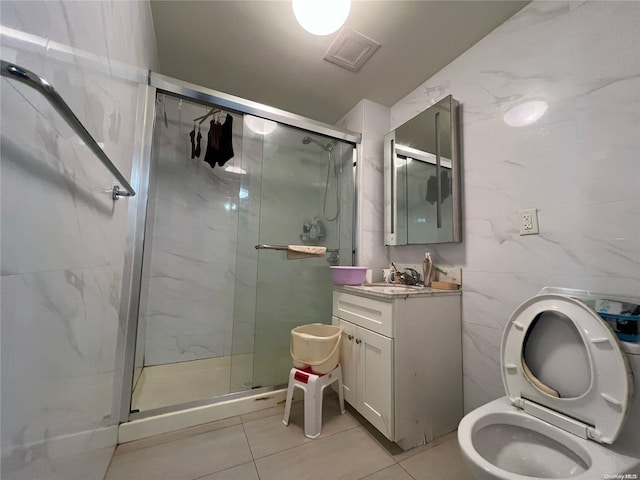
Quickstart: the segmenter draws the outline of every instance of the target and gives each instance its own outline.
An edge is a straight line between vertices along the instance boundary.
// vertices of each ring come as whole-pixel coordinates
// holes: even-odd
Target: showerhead
[[[316,140],[308,136],[303,138],[302,143],[306,145],[307,145],[313,142],[314,143],[320,146],[323,150],[327,151],[331,151],[333,145],[338,142],[335,140],[331,141],[326,145],[324,145]]]

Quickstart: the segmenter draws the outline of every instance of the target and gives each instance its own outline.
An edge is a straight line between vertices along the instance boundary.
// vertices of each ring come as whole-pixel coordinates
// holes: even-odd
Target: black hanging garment
[[[224,124],[219,126],[213,119],[210,123],[210,129],[208,135],[208,141],[206,153],[204,159],[212,168],[217,164],[222,167],[229,159],[233,158],[234,154],[232,142],[233,117],[227,113]]]
[[[437,179],[435,175],[432,175],[427,182],[427,188],[426,201],[433,205],[437,200]],[[446,170],[441,171],[441,198],[443,202],[450,194],[451,190],[451,181],[448,170],[444,169]]]
[[[451,194],[452,185],[452,181],[449,170],[445,168],[445,170],[441,172],[441,184],[442,202]]]
[[[233,144],[233,118],[231,115],[227,114],[226,120],[222,127],[222,133],[220,139],[220,156],[218,159],[218,165],[222,166],[229,160],[234,157]]]
[[[437,203],[437,178],[435,175],[431,175],[427,182],[427,186],[426,201],[432,204]]]
[[[195,153],[195,156],[199,158],[201,153],[201,142],[202,136],[200,132],[200,129],[198,128],[197,138],[197,142],[194,153]]]
[[[190,133],[191,149],[191,158],[192,160],[195,156],[195,136],[196,134],[195,129],[195,125],[194,128]]]
[[[204,160],[206,162],[213,168],[215,167],[219,150],[219,139],[221,131],[221,126],[216,123],[214,119],[210,123],[210,129],[207,135],[207,146],[205,155]]]

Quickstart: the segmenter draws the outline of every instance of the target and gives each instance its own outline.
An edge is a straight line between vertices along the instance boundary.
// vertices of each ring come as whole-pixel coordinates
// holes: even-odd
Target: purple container
[[[334,284],[347,285],[362,285],[365,280],[367,269],[367,267],[349,266],[330,266],[334,283]]]

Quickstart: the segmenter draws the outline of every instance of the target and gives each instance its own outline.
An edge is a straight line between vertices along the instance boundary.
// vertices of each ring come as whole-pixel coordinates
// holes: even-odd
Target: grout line
[[[383,433],[376,431],[372,424],[366,425],[361,423],[360,418],[366,421],[358,412],[354,410],[355,415],[351,415],[357,424],[377,445],[381,447],[383,451],[393,459],[395,463],[399,463],[395,456],[402,453],[402,451],[399,446],[395,446],[401,451],[395,455],[391,452],[388,449],[383,442],[384,441],[391,445],[395,445],[394,443],[384,437]],[[348,408],[346,412],[350,413]],[[380,438],[376,437],[379,436]]]
[[[359,477],[358,480],[366,480],[366,479],[383,471],[394,466],[395,465],[391,465],[384,467],[377,471],[370,473],[363,477]]]
[[[106,480],[107,477],[109,473],[109,471],[113,463],[115,455],[118,445],[116,444],[110,458],[109,463],[102,478],[102,480]]]
[[[240,464],[229,467],[222,470],[211,472],[197,477],[193,477],[193,478],[189,480],[198,480],[206,477],[212,475],[221,473],[246,464],[253,463],[255,463],[253,461],[249,461],[249,462],[240,463]],[[255,464],[254,464],[254,468],[255,468]]]
[[[255,472],[256,470],[256,474],[258,478],[258,480],[261,480],[260,474],[254,459],[254,461],[253,461]]]
[[[360,426],[356,425],[355,426],[336,432],[327,435],[323,437],[320,437],[316,439],[308,439],[311,441],[306,441],[303,443],[280,450],[281,451],[271,453],[254,460],[254,461],[261,460],[265,458],[298,448],[303,446],[312,444],[314,441],[326,439],[336,435],[341,434],[359,427]],[[308,437],[303,437],[306,439]]]
[[[197,429],[205,424],[197,425],[174,431],[155,435],[117,445],[118,448],[121,445],[130,445],[135,442],[149,442],[149,445],[141,446],[136,445],[129,447],[132,450],[117,455],[119,456],[129,455],[137,451],[150,449],[160,445],[164,445],[204,435],[211,434],[215,432],[220,432],[241,425],[241,421],[233,424],[218,428],[208,429],[201,432],[195,432],[187,434],[185,431],[189,429]],[[221,421],[228,420],[226,419],[206,423],[215,423]],[[149,439],[156,439],[156,442],[153,442]],[[179,438],[167,438],[173,436],[178,437]],[[228,417],[229,419],[235,417]],[[161,439],[157,437],[164,437]]]
[[[256,413],[260,412],[260,410],[256,410],[258,411],[248,413],[248,414],[239,415],[242,424],[252,423],[253,422],[262,420],[273,417],[273,416],[282,415],[283,413],[284,412],[279,412],[253,419],[246,421],[242,418],[242,417],[250,415]],[[281,405],[277,405],[273,407],[268,407],[271,408],[275,408],[280,406]]]
[[[254,462],[255,464],[255,457],[253,453],[249,439],[245,429],[244,423],[241,420],[240,425],[242,426],[243,432],[245,436],[245,439],[247,443],[248,448],[249,448],[252,459]]]
[[[408,471],[400,462],[397,463],[403,471],[405,471],[410,478],[415,480],[415,477],[409,472]]]
[[[395,464],[395,465],[391,465],[384,467],[377,471],[373,472],[369,474],[364,477],[361,477],[357,480],[365,480],[385,470],[393,467],[396,465],[398,465],[412,480],[416,480],[403,466],[398,463]]]

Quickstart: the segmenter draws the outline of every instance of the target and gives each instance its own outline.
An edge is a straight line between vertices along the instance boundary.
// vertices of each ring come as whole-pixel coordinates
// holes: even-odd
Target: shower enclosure
[[[127,304],[129,328],[123,400],[132,419],[271,389],[286,383],[291,363],[289,349],[290,329],[303,323],[331,323],[331,282],[329,265],[352,265],[354,256],[354,222],[356,135],[291,114],[154,74],[146,94],[148,102],[140,163],[137,173],[140,201],[129,213],[135,227],[131,233],[131,295]],[[233,156],[223,165],[212,167],[203,160],[207,151],[218,139],[208,137],[216,119],[232,122]],[[326,255],[290,260],[281,248],[295,244],[326,246]],[[214,110],[221,110],[199,124],[197,119]]]

